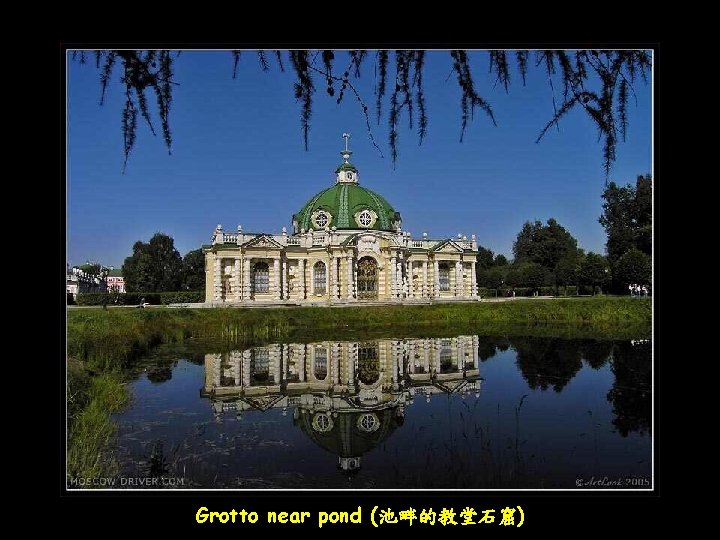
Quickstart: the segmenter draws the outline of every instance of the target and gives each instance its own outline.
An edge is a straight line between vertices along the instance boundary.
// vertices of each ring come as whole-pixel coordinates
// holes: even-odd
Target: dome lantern
[[[344,161],[336,170],[336,184],[346,183],[354,184],[358,184],[358,170],[349,160],[352,154],[348,147],[348,142],[350,137],[350,133],[343,133],[342,136],[345,140],[345,149],[340,152]]]

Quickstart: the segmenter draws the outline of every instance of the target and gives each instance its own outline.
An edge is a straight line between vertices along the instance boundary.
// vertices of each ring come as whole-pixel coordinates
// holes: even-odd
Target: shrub
[[[108,300],[109,305],[119,305],[138,306],[144,297],[145,302],[154,305],[165,305],[173,303],[198,303],[204,301],[204,293],[200,291],[178,291],[176,292],[150,293],[120,293],[116,295],[117,303]],[[77,298],[77,305],[94,306],[101,306],[107,297],[107,293],[80,293]]]

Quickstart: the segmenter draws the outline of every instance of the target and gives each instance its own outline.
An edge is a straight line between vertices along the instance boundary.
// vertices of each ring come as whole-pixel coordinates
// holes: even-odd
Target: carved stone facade
[[[245,233],[240,225],[235,232],[226,232],[220,224],[215,228],[211,244],[203,246],[206,258],[206,304],[281,303],[342,303],[362,301],[401,302],[427,302],[449,300],[477,300],[476,272],[477,244],[475,236],[432,240],[423,235],[423,239],[413,239],[409,233],[402,230],[400,215],[379,195],[359,185],[357,169],[349,162],[351,152],[346,149],[342,154],[345,162],[336,170],[336,185],[317,194],[293,218],[293,235],[283,227],[281,234]]]

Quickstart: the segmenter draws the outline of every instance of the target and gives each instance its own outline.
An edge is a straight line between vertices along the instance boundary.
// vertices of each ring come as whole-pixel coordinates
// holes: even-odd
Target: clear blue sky
[[[89,260],[119,267],[137,240],[147,241],[158,230],[173,237],[181,255],[209,241],[216,223],[233,230],[241,223],[246,231],[279,233],[284,225],[291,231],[291,218],[313,194],[334,184],[334,168],[341,162],[342,132],[351,132],[352,161],[359,168],[361,184],[382,194],[402,214],[403,228],[418,238],[425,231],[433,238],[476,234],[480,244],[511,259],[514,239],[525,221],[553,217],[576,237],[584,250],[604,253],[605,234],[598,222],[605,180],[602,165],[602,146],[595,128],[582,110],[572,112],[537,145],[535,139],[553,112],[551,95],[544,71],[531,67],[525,88],[515,69],[509,95],[489,77],[487,53],[470,53],[478,90],[492,104],[498,124],[496,128],[479,109],[460,144],[460,94],[447,52],[428,52],[424,78],[429,125],[426,139],[419,147],[416,131],[407,129],[407,116],[402,116],[397,166],[393,168],[387,141],[386,114],[379,125],[372,123],[373,132],[385,157],[381,157],[368,139],[364,119],[352,94],[339,106],[325,94],[323,80],[317,78],[308,152],[304,150],[300,125],[300,107],[293,97],[293,72],[261,72],[255,52],[243,52],[237,80],[232,79],[232,56],[226,51],[184,51],[175,63],[176,82],[170,120],[173,134],[172,156],[168,154],[161,137],[154,137],[140,116],[136,143],[124,175],[121,124],[123,93],[117,70],[103,106],[99,106],[99,74],[92,60],[84,66],[68,59],[68,250],[67,261],[75,265]],[[621,184],[634,183],[636,175],[651,172],[651,85],[637,82],[637,105],[630,101],[628,140],[617,145],[617,160],[609,178]],[[358,89],[374,111],[374,54],[368,54]],[[336,66],[345,66],[346,53],[337,54]]]

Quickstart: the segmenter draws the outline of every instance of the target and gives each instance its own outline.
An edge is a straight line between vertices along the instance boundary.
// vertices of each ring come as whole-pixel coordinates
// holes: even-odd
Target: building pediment
[[[436,387],[447,394],[451,394],[456,393],[463,389],[468,383],[468,379],[464,379],[460,380],[436,381],[434,385]]]
[[[368,231],[369,232],[355,234],[347,239],[343,244],[349,247],[356,247],[358,252],[373,252],[379,255],[382,245],[383,240],[393,239],[391,235]]]
[[[258,410],[265,411],[271,408],[285,397],[282,395],[265,395],[267,396],[251,397],[253,398],[247,397],[242,400],[244,401],[253,408]]]
[[[264,248],[279,249],[283,249],[283,246],[268,235],[261,235],[254,238],[241,245],[245,248]]]
[[[430,251],[444,253],[463,253],[463,249],[456,243],[452,240],[449,239],[439,244]]]

